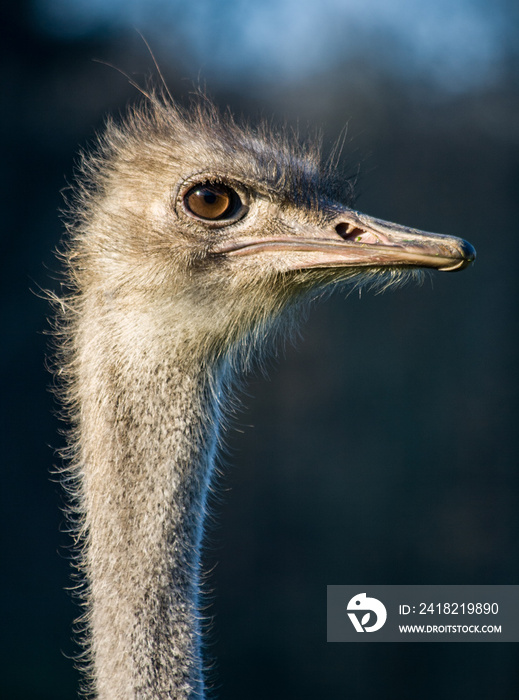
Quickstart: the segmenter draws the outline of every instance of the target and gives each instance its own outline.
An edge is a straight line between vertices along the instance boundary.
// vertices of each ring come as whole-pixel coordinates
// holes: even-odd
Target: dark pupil
[[[215,203],[217,200],[217,195],[214,193],[206,190],[197,194],[202,194],[204,200],[207,205],[211,205]]]
[[[222,185],[215,185],[208,184],[204,185],[197,185],[187,192],[184,198],[185,205],[192,213],[201,218],[209,220],[216,220],[229,215],[234,209],[235,200],[237,196],[231,189]]]

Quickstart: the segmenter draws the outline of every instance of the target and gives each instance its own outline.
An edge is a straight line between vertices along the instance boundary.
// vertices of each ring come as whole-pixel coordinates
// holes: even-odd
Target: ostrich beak
[[[301,224],[287,223],[288,235],[236,240],[222,247],[217,251],[232,257],[283,252],[290,269],[329,267],[410,267],[431,268],[443,271],[462,270],[475,260],[476,252],[468,241],[455,237],[425,232],[377,219],[349,209],[341,209],[331,222],[322,228]]]

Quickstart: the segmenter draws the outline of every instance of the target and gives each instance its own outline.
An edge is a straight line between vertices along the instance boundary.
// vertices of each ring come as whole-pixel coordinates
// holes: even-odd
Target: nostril
[[[361,236],[365,233],[365,231],[348,223],[341,222],[335,226],[336,232],[345,240],[354,240]]]

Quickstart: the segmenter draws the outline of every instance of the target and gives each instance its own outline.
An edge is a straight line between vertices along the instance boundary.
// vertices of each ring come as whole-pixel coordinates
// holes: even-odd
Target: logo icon
[[[385,607],[382,602],[375,598],[367,597],[366,593],[362,593],[352,597],[347,606],[347,610],[356,612],[348,612],[348,615],[357,632],[374,632],[382,628],[386,621],[387,617],[387,612]],[[365,613],[359,620],[357,613]],[[375,615],[375,621],[368,625]]]

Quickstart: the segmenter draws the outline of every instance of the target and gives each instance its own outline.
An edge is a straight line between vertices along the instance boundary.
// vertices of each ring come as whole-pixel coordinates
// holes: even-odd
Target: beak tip
[[[458,239],[457,244],[461,255],[454,264],[439,268],[440,271],[444,271],[453,272],[463,270],[472,264],[476,258],[476,250],[470,243],[463,239]]]
[[[470,243],[463,239],[461,239],[461,246],[463,254],[468,264],[473,263],[476,258],[476,251],[474,247]]]
[[[463,260],[461,264],[457,269],[464,269],[470,265],[475,261],[476,257],[476,250],[467,240],[461,239],[460,243],[461,251],[463,255]]]

